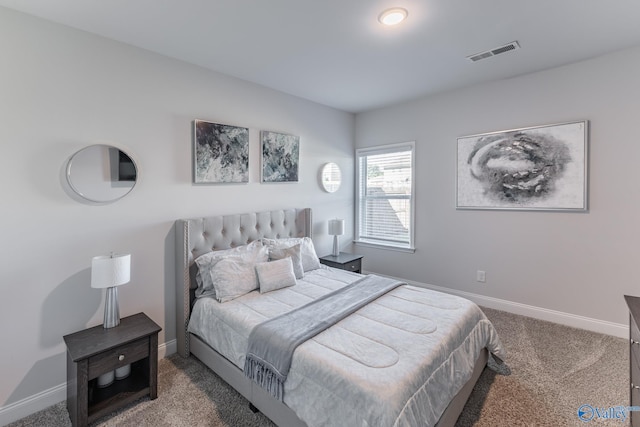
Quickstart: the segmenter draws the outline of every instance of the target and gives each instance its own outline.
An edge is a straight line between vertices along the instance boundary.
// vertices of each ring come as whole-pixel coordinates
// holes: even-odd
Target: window
[[[357,195],[356,214],[356,242],[362,244],[368,244],[404,250],[414,251],[413,233],[414,223],[414,204],[413,200],[414,186],[414,156],[415,146],[414,142],[403,143],[356,150]]]

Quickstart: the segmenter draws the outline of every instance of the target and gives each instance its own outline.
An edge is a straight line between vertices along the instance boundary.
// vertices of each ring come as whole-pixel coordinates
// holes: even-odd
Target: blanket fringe
[[[280,401],[283,401],[284,389],[284,384],[285,378],[281,378],[277,373],[272,370],[261,361],[248,356],[245,361],[244,370],[244,374],[268,392],[272,396]]]

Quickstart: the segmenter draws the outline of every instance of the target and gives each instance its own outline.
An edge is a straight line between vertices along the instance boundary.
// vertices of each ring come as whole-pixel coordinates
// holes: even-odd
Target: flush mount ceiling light
[[[379,22],[385,25],[390,26],[396,25],[403,21],[407,18],[408,14],[407,10],[403,8],[392,8],[384,11],[380,14],[378,18]]]

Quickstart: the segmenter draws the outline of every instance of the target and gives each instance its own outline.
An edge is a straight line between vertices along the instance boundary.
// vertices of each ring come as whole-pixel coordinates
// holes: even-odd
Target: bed
[[[360,281],[361,275],[324,266],[305,273],[295,286],[263,294],[255,291],[221,304],[212,298],[196,298],[196,259],[208,253],[246,245],[265,239],[284,239],[312,237],[312,211],[306,208],[209,217],[176,221],[176,279],[178,352],[185,358],[192,354],[204,363],[248,400],[251,404],[280,427],[316,425],[434,425],[440,427],[454,425],[489,357],[489,350],[500,356],[502,351],[499,339],[490,323],[475,304],[460,298],[424,289],[403,285],[394,289],[297,348],[294,352],[282,402],[245,376],[242,368],[249,332],[262,321],[287,311],[284,306],[301,306],[311,298]],[[397,342],[375,342],[380,338],[364,329],[367,322],[385,326],[379,319],[366,320],[379,315],[386,318]],[[401,320],[387,312],[397,313],[399,300],[403,307],[414,306],[414,312]],[[435,349],[422,353],[422,341],[435,340],[441,333],[445,335],[429,345]],[[438,367],[424,374],[413,365],[431,365]],[[439,315],[424,315],[427,306]],[[455,320],[454,312],[463,313],[464,320]],[[469,331],[465,333],[461,324],[470,322]],[[404,333],[412,340],[399,339]],[[430,327],[429,316],[436,321]],[[265,309],[263,300],[269,300]]]

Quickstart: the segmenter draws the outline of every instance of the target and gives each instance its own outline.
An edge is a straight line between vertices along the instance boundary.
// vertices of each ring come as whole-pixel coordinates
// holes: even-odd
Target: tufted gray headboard
[[[189,342],[186,330],[194,297],[195,283],[195,273],[194,260],[199,256],[210,251],[226,249],[242,245],[261,238],[312,237],[312,217],[310,208],[271,211],[252,213],[177,220],[175,224],[176,230],[176,303],[177,337],[178,353],[184,357],[189,356]]]

